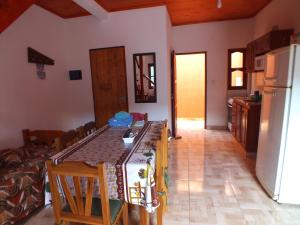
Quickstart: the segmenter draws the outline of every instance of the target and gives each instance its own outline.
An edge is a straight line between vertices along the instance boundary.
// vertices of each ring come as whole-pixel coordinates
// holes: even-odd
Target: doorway
[[[92,78],[92,83],[94,102],[95,119],[97,127],[100,127],[106,124],[108,120],[116,113],[120,111],[128,111],[127,86],[125,60],[125,46],[115,47],[96,49],[91,49],[90,52],[91,74]]]
[[[195,130],[202,129],[206,127],[206,52],[200,52],[198,53],[192,53],[176,54],[176,69],[175,67],[176,75],[176,85],[175,89],[176,95],[177,119],[176,117],[177,125],[179,131],[182,129],[190,129]]]

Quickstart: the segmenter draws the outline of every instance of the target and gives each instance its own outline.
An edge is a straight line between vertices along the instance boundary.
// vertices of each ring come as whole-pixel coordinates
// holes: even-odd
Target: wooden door
[[[94,103],[95,119],[97,127],[100,127],[106,124],[109,118],[111,118],[116,112],[123,111],[128,111],[127,86],[126,74],[125,57],[125,47],[111,47],[113,48],[94,49],[90,50],[91,73],[92,79],[92,84],[94,99]]]
[[[171,53],[171,101],[172,119],[172,135],[175,139],[177,136],[177,111],[176,86],[176,57],[174,49]]]

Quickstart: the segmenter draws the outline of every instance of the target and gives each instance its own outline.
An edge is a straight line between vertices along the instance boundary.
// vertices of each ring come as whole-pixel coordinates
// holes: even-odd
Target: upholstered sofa
[[[25,141],[25,137],[24,139],[25,146],[20,148],[12,149],[0,150],[0,225],[9,225],[14,224],[26,218],[31,213],[38,208],[44,205],[45,181],[45,160],[57,152],[53,148],[43,144],[37,144],[34,142]]]

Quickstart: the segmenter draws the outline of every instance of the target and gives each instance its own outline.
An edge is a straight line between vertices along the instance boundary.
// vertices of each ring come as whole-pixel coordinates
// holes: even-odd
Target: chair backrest
[[[52,195],[53,207],[57,224],[63,222],[62,224],[66,224],[66,222],[82,223],[87,224],[102,224],[106,225],[111,224],[109,202],[105,171],[105,163],[100,163],[95,167],[90,166],[82,162],[64,162],[55,166],[52,161],[48,160],[46,163],[47,165],[50,187]],[[98,216],[92,215],[92,207],[94,184],[96,180],[99,180],[100,189],[99,198],[101,198],[101,204],[102,216]],[[64,204],[59,193],[59,186],[62,187],[66,202],[67,202],[69,210],[65,211],[64,208]],[[71,178],[74,185],[75,192],[75,196],[73,196],[68,183],[66,177]],[[85,178],[87,183],[86,190],[82,190],[82,187],[80,183],[81,178]],[[69,178],[68,182],[70,182]]]
[[[145,113],[144,116],[144,121],[147,122],[148,122],[148,113]]]
[[[85,124],[84,124],[83,128],[84,132],[84,135],[87,136],[92,133],[96,131],[97,130],[96,123],[93,121],[91,121],[89,122]]]
[[[78,135],[78,138],[81,139],[85,138],[86,136],[84,131],[84,127],[82,126],[81,126],[77,128],[76,127],[76,131]]]
[[[55,144],[56,150],[60,151],[72,145],[78,141],[79,139],[78,133],[74,130],[71,130],[67,132],[60,137],[55,139]]]
[[[64,132],[60,130],[35,130],[23,129],[22,132],[24,144],[24,146],[27,146],[32,144],[39,145],[45,145],[52,146],[54,143],[55,138],[61,137],[65,132]]]

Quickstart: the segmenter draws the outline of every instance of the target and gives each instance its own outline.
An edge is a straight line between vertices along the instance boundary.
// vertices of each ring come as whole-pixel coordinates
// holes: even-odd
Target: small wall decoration
[[[28,54],[28,62],[30,63],[34,63],[36,64],[37,74],[38,77],[43,80],[46,78],[46,74],[44,65],[54,65],[54,60],[46,56],[30,47],[29,46],[27,50]]]
[[[40,79],[44,80],[46,77],[45,69],[44,68],[44,64],[36,64],[37,74]]]

